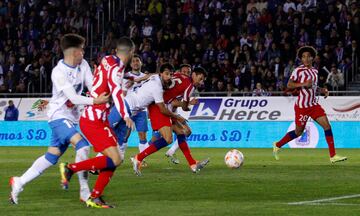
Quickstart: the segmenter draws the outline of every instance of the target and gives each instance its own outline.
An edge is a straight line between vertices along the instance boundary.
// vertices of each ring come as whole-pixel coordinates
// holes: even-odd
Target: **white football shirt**
[[[90,91],[92,87],[93,76],[91,72],[91,68],[86,60],[83,60],[79,66],[73,67],[65,63],[62,58],[58,63],[52,70],[51,79],[53,84],[52,91],[52,97],[49,103],[49,109],[48,113],[49,121],[65,118],[73,123],[77,123],[79,119],[80,115],[80,107],[76,105],[70,106],[66,104],[69,99],[64,94],[63,90],[68,88],[72,88],[75,90],[76,94],[80,95],[84,88],[84,84]]]
[[[137,113],[135,112],[141,111],[147,108],[152,102],[159,103],[164,102],[163,95],[164,91],[163,89],[162,82],[159,75],[158,74],[154,75],[153,75],[148,79],[143,82],[141,86],[136,89],[132,92],[129,92],[125,98],[125,99],[128,104],[130,108],[132,113]]]

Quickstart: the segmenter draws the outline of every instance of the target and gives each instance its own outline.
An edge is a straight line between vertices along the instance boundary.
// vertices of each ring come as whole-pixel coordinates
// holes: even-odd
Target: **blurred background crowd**
[[[116,38],[126,35],[132,38],[137,46],[137,52],[143,59],[143,72],[155,73],[159,64],[170,62],[176,67],[184,63],[190,64],[194,67],[201,66],[207,70],[205,85],[198,91],[213,92],[247,92],[252,95],[267,95],[274,91],[285,91],[286,85],[293,69],[300,63],[296,56],[296,49],[304,45],[312,45],[317,49],[318,55],[314,60],[314,67],[319,70],[319,86],[326,86],[331,90],[356,90],[356,83],[359,79],[360,41],[360,2],[349,0],[268,0],[118,0],[88,0],[43,1],[39,0],[0,0],[0,93],[42,93],[51,92],[51,70],[62,56],[58,41],[63,34],[72,32],[81,34],[88,40],[85,56],[91,66],[98,63],[103,56],[113,53],[113,43]]]

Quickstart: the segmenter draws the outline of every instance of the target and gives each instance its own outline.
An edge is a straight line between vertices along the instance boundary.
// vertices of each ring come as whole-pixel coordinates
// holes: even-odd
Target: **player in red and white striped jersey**
[[[333,163],[346,160],[348,158],[336,155],[332,130],[325,112],[323,108],[319,105],[317,96],[316,95],[318,88],[317,84],[318,82],[318,71],[312,65],[313,60],[317,54],[316,50],[310,46],[303,46],[298,51],[297,56],[303,64],[298,67],[293,71],[288,83],[287,87],[291,89],[297,89],[299,92],[298,98],[294,106],[295,112],[295,122],[296,126],[295,130],[289,132],[279,141],[273,143],[273,153],[276,160],[279,160],[279,151],[281,147],[290,141],[302,135],[309,117],[310,117],[320,125],[323,127],[327,143],[329,148],[330,160]],[[327,97],[329,93],[328,93],[327,89],[319,89]]]
[[[181,122],[174,120],[172,122],[172,128],[176,135],[177,139],[176,143],[167,151],[165,155],[169,157],[172,162],[174,163],[178,162],[174,156],[175,151],[180,148],[184,155],[188,163],[190,168],[194,173],[198,172],[208,164],[209,158],[201,161],[197,161],[192,157],[190,149],[187,143],[187,138],[191,133],[191,129],[186,122]],[[176,110],[179,106],[185,111],[190,111],[189,105],[195,105],[198,101],[195,99],[190,100],[190,96],[191,96],[196,87],[200,86],[203,82],[206,72],[202,67],[196,67],[193,71],[189,70],[180,70],[180,74],[185,77],[192,82],[191,87],[192,89],[190,90],[183,88],[183,94],[178,94],[177,98],[174,94],[168,94],[173,96],[173,99],[171,101],[171,107]]]
[[[144,158],[156,152],[167,145],[172,143],[172,130],[176,133],[179,145],[187,160],[192,171],[197,172],[207,164],[209,160],[200,161],[200,162],[193,159],[191,155],[190,150],[186,141],[186,136],[183,129],[186,121],[182,118],[172,118],[171,116],[165,115],[161,112],[158,106],[154,105],[148,107],[151,124],[154,131],[159,131],[161,135],[158,139],[154,138],[152,144],[142,152],[133,157],[132,159],[134,170],[137,174],[140,174],[139,165]],[[190,96],[195,87],[199,86],[204,80],[205,72],[204,70],[196,70],[191,75],[191,79],[189,76],[179,73],[173,75],[173,84],[164,93],[164,101],[170,109],[170,111],[173,111],[171,107],[172,102],[176,100],[180,97],[183,97],[183,104],[177,106],[187,108],[190,101]]]
[[[109,182],[117,166],[121,164],[122,159],[118,150],[118,145],[115,136],[110,128],[107,119],[110,107],[109,103],[104,105],[93,105],[86,107],[80,120],[80,127],[87,140],[93,145],[96,152],[100,152],[104,155],[77,163],[69,164],[61,164],[61,173],[64,181],[69,181],[73,173],[84,170],[101,170],[90,197],[86,202],[88,207],[101,208],[111,208],[112,206],[106,204],[101,197],[104,189]],[[126,65],[131,59],[134,54],[135,45],[131,39],[124,37],[118,40],[116,46],[116,55],[107,56],[102,59],[101,63],[95,72],[93,87],[90,93],[92,97],[96,98],[104,92],[111,95],[116,108],[126,123],[127,128],[133,128],[133,123],[129,116],[122,94],[122,84],[124,72]]]

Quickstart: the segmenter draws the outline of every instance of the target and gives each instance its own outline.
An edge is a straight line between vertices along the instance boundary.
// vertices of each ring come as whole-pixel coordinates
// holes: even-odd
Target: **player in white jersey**
[[[96,99],[80,96],[85,86],[90,90],[92,86],[92,75],[91,70],[87,62],[83,59],[85,39],[79,35],[73,34],[67,34],[62,37],[61,42],[61,46],[64,56],[53,69],[51,77],[53,84],[52,97],[49,104],[49,110],[48,114],[49,120],[49,125],[52,131],[51,144],[46,153],[37,159],[27,171],[21,177],[11,177],[10,182],[12,190],[10,194],[10,202],[13,204],[18,204],[18,196],[25,185],[43,173],[47,169],[57,163],[59,158],[66,150],[70,142],[76,150],[76,157],[75,161],[81,161],[88,158],[89,150],[89,144],[76,130],[74,124],[77,124],[80,115],[78,105],[102,104],[108,102],[108,96],[103,95]],[[90,194],[86,173],[79,173],[80,190],[80,199],[86,201]]]
[[[164,89],[166,89],[170,83],[171,75],[171,70],[161,70],[160,74],[156,74],[152,75],[145,81],[134,91],[128,92],[125,98],[125,102],[128,110],[131,114],[132,118],[140,113],[144,112],[150,104],[154,103],[159,104],[164,103],[163,95]],[[114,109],[112,109],[108,117],[109,122],[115,133],[118,139],[120,147],[121,152],[123,155],[125,150],[122,146],[129,136],[130,130],[123,126],[124,122],[122,121],[119,113]],[[164,112],[169,112],[171,116],[171,113],[166,108]]]
[[[130,65],[132,70],[128,72],[124,75],[125,87],[123,94],[132,93],[136,92],[137,89],[142,86],[143,82],[150,76],[141,72],[142,62],[140,55],[135,54],[132,59]],[[135,115],[131,117],[135,124],[136,129],[138,133],[139,141],[139,152],[148,147],[147,137],[148,125],[148,118],[146,109],[142,110],[144,111],[140,111]],[[127,146],[127,139],[125,136],[123,143],[120,150],[124,153]]]
[[[298,67],[293,71],[288,83],[287,87],[291,89],[299,89],[299,94],[298,99],[295,104],[295,123],[296,127],[295,130],[289,132],[279,141],[273,143],[273,153],[276,160],[279,160],[279,152],[281,147],[290,141],[302,135],[304,131],[308,118],[310,117],[320,125],[324,130],[327,143],[329,148],[330,162],[333,163],[346,160],[347,158],[336,154],[334,145],[334,141],[331,127],[327,117],[323,108],[319,105],[317,96],[316,95],[318,88],[317,84],[318,82],[318,72],[312,65],[313,60],[317,54],[316,50],[312,47],[308,46],[303,46],[298,51],[297,56],[302,62],[304,64]],[[325,97],[329,95],[327,89],[320,89],[321,92],[325,93]]]

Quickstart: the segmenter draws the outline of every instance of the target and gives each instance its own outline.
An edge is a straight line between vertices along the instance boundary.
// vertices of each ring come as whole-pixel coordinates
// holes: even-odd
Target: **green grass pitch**
[[[129,157],[134,154],[137,149],[133,148],[128,149],[125,163],[116,172],[112,180],[105,191],[105,200],[115,205],[116,209],[89,209],[79,202],[77,177],[73,178],[68,191],[63,191],[60,187],[60,180],[57,166],[51,168],[37,179],[26,186],[19,198],[19,205],[10,205],[8,201],[9,188],[8,181],[10,176],[19,175],[25,171],[37,157],[44,153],[47,148],[39,147],[0,147],[0,215],[140,215],[167,215],[171,216],[184,215],[312,215],[360,215],[360,198],[354,198],[320,202],[302,205],[289,205],[288,203],[314,200],[360,194],[360,149],[338,149],[339,154],[349,156],[349,161],[331,165],[329,161],[327,149],[284,149],[280,155],[282,160],[278,161],[273,160],[271,149],[239,149],[245,154],[245,163],[240,169],[234,170],[227,168],[224,163],[224,156],[229,149],[192,149],[193,156],[198,159],[211,158],[209,165],[198,174],[191,173],[181,152],[176,153],[182,162],[178,165],[172,165],[165,159],[163,150],[151,156],[147,160],[150,166],[143,170],[143,176],[139,177],[135,176],[130,166]],[[74,151],[70,148],[59,161],[74,161]],[[91,186],[95,178],[91,176]]]

